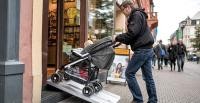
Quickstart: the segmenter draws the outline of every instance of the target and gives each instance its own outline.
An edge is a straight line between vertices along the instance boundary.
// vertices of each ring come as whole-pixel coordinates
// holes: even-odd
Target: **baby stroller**
[[[100,91],[103,88],[101,84],[98,80],[97,78],[98,76],[99,69],[104,69],[108,70],[111,66],[112,63],[114,59],[114,47],[118,46],[119,44],[116,45],[114,41],[113,43],[111,37],[106,37],[104,38],[99,40],[93,44],[88,46],[81,51],[79,52],[76,50],[72,50],[71,52],[70,59],[71,63],[68,64],[63,66],[62,68],[57,70],[51,77],[52,82],[57,83],[61,82],[63,80],[72,80],[78,83],[82,84],[86,85],[85,86],[82,90],[83,95],[88,96],[90,96],[95,93]]]

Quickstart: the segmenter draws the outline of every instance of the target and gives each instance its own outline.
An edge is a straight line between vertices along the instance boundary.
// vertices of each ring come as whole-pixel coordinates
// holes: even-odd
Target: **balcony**
[[[157,20],[157,12],[147,12],[148,18],[148,20]]]
[[[148,24],[151,30],[157,27],[158,25],[158,23],[157,12],[147,12],[148,18]]]

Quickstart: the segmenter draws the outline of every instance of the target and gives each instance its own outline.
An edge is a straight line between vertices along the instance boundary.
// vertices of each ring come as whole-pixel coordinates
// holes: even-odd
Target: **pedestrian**
[[[129,89],[132,94],[134,103],[142,103],[143,101],[143,97],[139,86],[137,82],[137,80],[135,76],[136,72],[141,68],[142,73],[143,75],[143,79],[146,83],[147,92],[149,97],[148,102],[149,103],[157,103],[157,97],[155,84],[152,73],[152,66],[151,62],[153,54],[153,49],[152,49],[154,41],[154,39],[148,26],[147,21],[148,16],[147,15],[144,11],[145,10],[134,7],[134,3],[133,0],[124,0],[120,6],[123,8],[121,9],[127,18],[127,24],[128,22],[127,28],[127,32],[125,33],[120,34],[116,36],[115,41],[123,43],[131,46],[132,51],[134,52],[125,72],[125,74],[127,82]]]
[[[162,40],[159,40],[158,46],[157,44],[155,50],[156,53],[158,62],[157,61],[158,65],[158,70],[163,69],[163,61],[166,54],[166,49],[164,44],[162,44]]]
[[[172,72],[174,70],[175,72],[176,60],[177,55],[176,46],[175,45],[171,43],[168,48],[168,50],[167,50],[169,54],[169,58],[171,70]]]
[[[169,58],[169,54],[167,50],[168,47],[165,46],[165,50],[166,50],[164,57],[164,62],[166,68],[168,65]]]
[[[178,72],[183,71],[184,64],[185,58],[185,54],[187,56],[186,46],[183,44],[182,40],[178,40],[180,41],[177,43],[177,62],[178,68]]]
[[[156,63],[156,56],[155,49],[153,47],[153,51],[152,64],[152,65],[153,70]]]

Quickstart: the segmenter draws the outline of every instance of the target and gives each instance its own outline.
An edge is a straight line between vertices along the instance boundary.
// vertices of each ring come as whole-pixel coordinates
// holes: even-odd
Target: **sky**
[[[200,0],[153,0],[154,2],[154,11],[157,12],[158,12],[158,29],[157,40],[158,40],[162,39],[164,44],[167,44],[171,34],[175,32],[175,29],[176,31],[178,27],[180,22],[184,20],[189,16],[191,19],[199,10],[200,12]]]

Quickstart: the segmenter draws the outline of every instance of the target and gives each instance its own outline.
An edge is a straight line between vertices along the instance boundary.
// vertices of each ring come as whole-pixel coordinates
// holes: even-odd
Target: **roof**
[[[191,18],[194,20],[200,19],[200,11],[199,11]]]

